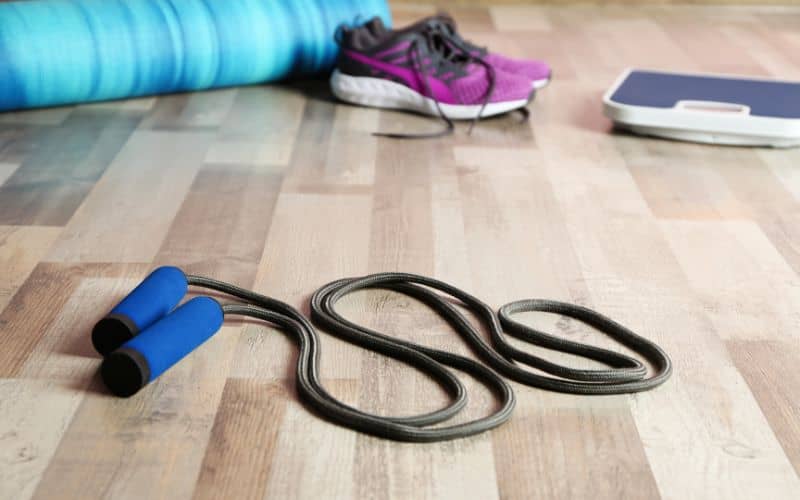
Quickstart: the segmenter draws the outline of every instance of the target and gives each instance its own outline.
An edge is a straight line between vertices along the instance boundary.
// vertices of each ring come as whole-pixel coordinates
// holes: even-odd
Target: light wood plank
[[[38,149],[39,145],[37,140],[39,136],[43,135],[47,129],[52,127],[40,126],[36,126],[28,124],[21,125],[17,124],[0,124],[0,162],[19,166],[27,157]]]
[[[69,106],[64,107],[8,112],[0,114],[0,123],[44,125],[61,125],[72,112],[74,108]]]
[[[154,258],[200,166],[211,134],[196,132],[173,132],[137,131],[132,136],[64,230],[48,259],[60,262],[149,262]],[[86,240],[93,242],[90,246],[85,244]]]
[[[229,379],[226,384],[202,467],[193,496],[194,500],[223,498],[260,499],[264,498],[274,454],[285,412],[286,401],[290,398],[283,384],[257,382],[240,379]]]
[[[780,45],[779,34],[767,29],[756,21],[755,17],[746,24],[739,24],[724,26],[721,30],[727,37],[737,40],[741,46],[746,46],[746,50],[773,78],[787,80],[800,80],[800,66],[797,59],[793,60],[779,49]]]
[[[613,408],[593,408],[588,406],[580,409],[560,408],[547,408],[540,411],[529,411],[517,416],[507,425],[498,430],[494,438],[500,487],[504,498],[621,498],[631,496],[643,499],[660,497],[637,433],[631,431],[636,426],[629,412]],[[561,470],[562,474],[552,474],[554,468]],[[518,464],[524,456],[525,466]],[[576,460],[576,456],[588,458]]]
[[[729,349],[737,366],[745,378],[776,435],[780,441],[787,456],[794,466],[795,470],[800,472],[800,418],[800,407],[796,395],[800,389],[800,378],[796,369],[800,356],[800,349],[796,342],[767,341],[743,341],[735,340],[728,342]]]
[[[199,171],[174,219],[155,260],[155,264],[180,266],[185,272],[208,275],[246,287],[251,286],[260,260],[281,184],[281,174],[273,169],[249,165],[229,165],[205,164]]]
[[[446,146],[442,143],[434,144],[427,148],[408,148],[404,141],[381,141],[376,162],[375,184],[370,222],[370,241],[369,270],[373,272],[393,270],[429,274],[433,271],[433,263],[430,257],[433,243],[431,221],[429,216],[431,203],[430,182],[430,169]],[[382,124],[392,121],[388,114],[382,114],[381,119]]]
[[[71,384],[76,390],[85,389],[96,376],[100,361],[100,355],[94,351],[91,341],[90,333],[94,323],[110,311],[117,302],[139,283],[145,269],[143,266],[128,266],[118,270],[119,276],[110,276],[110,272],[98,273],[86,273],[79,278],[71,294],[19,370],[18,377],[57,380],[65,384]],[[93,322],[87,324],[87,318]]]
[[[22,380],[0,379],[0,463],[0,497],[24,500],[31,498],[39,481],[55,452],[59,442],[67,428],[74,413],[83,397],[82,392],[53,380]]]
[[[372,109],[347,106],[338,106],[335,111],[332,134],[337,139],[330,142],[322,175],[314,175],[317,182],[321,180],[327,184],[368,185],[374,183],[376,150],[377,139],[371,134],[378,129],[379,111]]]
[[[748,221],[710,222],[671,222],[663,222],[661,226],[670,246],[685,272],[688,281],[712,321],[719,336],[727,340],[770,340],[800,343],[800,280],[755,223]]]
[[[496,306],[517,299],[545,297],[590,305],[588,291],[580,270],[580,262],[567,233],[562,213],[543,168],[544,159],[539,151],[461,147],[456,150],[457,161],[470,167],[462,168],[461,185],[471,269],[481,297]],[[554,394],[516,384],[518,401],[517,409],[511,422],[492,435],[500,498],[583,498],[590,488],[592,496],[599,498],[639,497],[644,498],[656,496],[655,484],[639,439],[606,439],[608,435],[638,435],[625,397],[602,398],[589,404],[578,397]],[[561,318],[526,315],[522,320],[548,331],[586,342],[608,345],[596,335]],[[547,463],[546,467],[565,468],[554,463],[560,456],[582,475],[599,478],[579,484],[566,480],[564,475],[548,475],[532,472],[535,463]],[[592,453],[576,452],[576,446],[586,446],[612,456],[628,457],[622,464],[619,460],[597,461]],[[556,431],[557,421],[572,422],[580,437],[567,438]],[[573,366],[587,365],[543,350],[520,347]],[[600,418],[591,409],[601,407]],[[548,214],[544,217],[533,217],[529,214]],[[492,165],[504,165],[499,172]],[[586,431],[597,426],[598,432]],[[538,429],[530,433],[521,429]],[[600,477],[616,479],[599,481]]]
[[[547,15],[547,7],[524,5],[512,5],[504,6],[492,6],[490,10],[493,24],[499,31],[504,32],[525,31],[523,32],[540,31],[548,32],[554,30]]]
[[[26,137],[30,151],[26,152],[24,161],[0,188],[0,224],[53,225],[65,225],[74,213],[138,124],[139,117],[108,110],[90,110],[75,109],[60,126],[30,128]]]
[[[0,283],[0,311],[1,313],[16,291],[24,282],[37,263],[42,259],[61,232],[61,228],[29,226],[0,226],[0,273],[3,277]]]
[[[355,445],[358,435],[327,422],[314,415],[296,401],[289,401],[286,407],[281,429],[277,436],[270,474],[264,499],[305,498],[320,498],[341,499],[354,498],[356,483],[352,481]],[[352,399],[358,385],[352,380],[332,380],[329,384],[333,393],[342,395],[345,399]],[[301,436],[305,444],[315,451],[309,455],[306,448],[297,446],[297,439]],[[286,481],[285,477],[293,477],[293,481]]]
[[[681,498],[696,492],[706,498],[750,498],[761,495],[789,498],[798,485],[798,480],[753,397],[731,360],[711,322],[699,308],[684,280],[682,272],[639,193],[622,158],[615,152],[613,138],[586,133],[564,134],[558,133],[541,143],[548,159],[547,171],[561,206],[591,294],[598,308],[660,343],[673,357],[676,366],[673,380],[655,392],[643,393],[634,399],[633,414],[661,495],[667,498]],[[571,169],[561,169],[556,160],[571,154]],[[679,473],[682,481],[674,481]]]
[[[18,290],[0,316],[0,377],[15,377],[55,322],[85,277],[116,277],[131,272],[143,273],[144,268],[114,264],[94,264],[68,265],[56,263],[39,263]],[[88,315],[89,321],[95,321],[108,311],[97,311]],[[91,325],[86,323],[83,331],[88,331]],[[85,314],[86,303],[84,301],[81,313]]]
[[[775,176],[780,179],[785,189],[792,193],[795,199],[800,203],[800,171],[795,167],[800,161],[800,153],[796,150],[787,151],[783,150],[762,150],[758,152],[759,158],[770,168]]]
[[[699,68],[706,72],[740,75],[763,76],[769,76],[768,71],[763,68],[760,63],[749,51],[749,47],[739,39],[729,36],[719,28],[728,24],[727,20],[721,18],[718,22],[712,23],[696,18],[691,11],[670,11],[660,13],[657,20],[672,37],[676,44],[681,47],[690,60],[695,61]],[[728,50],[719,50],[725,46]]]
[[[0,162],[0,185],[2,185],[16,170],[20,165],[17,163]]]
[[[194,93],[163,96],[156,98],[150,98],[148,110],[153,109],[142,122],[140,128],[167,130],[215,128],[220,126],[228,115],[237,95],[238,89],[220,89]]]
[[[309,293],[326,282],[345,276],[365,275],[368,229],[364,216],[370,212],[372,200],[367,196],[303,194],[288,193],[279,197],[255,282],[254,289],[269,296],[275,296],[305,311]],[[279,334],[260,325],[245,326],[237,357],[239,361],[231,374],[235,377],[261,379],[281,379],[294,374],[296,355],[296,347],[293,337]],[[360,372],[358,358],[352,355],[361,351],[327,335],[322,338],[322,348],[327,353],[321,363],[321,371],[324,377],[343,378],[357,377]],[[295,216],[304,213],[304,221],[298,222]],[[341,311],[345,314],[348,310],[343,304]]]
[[[114,398],[106,393],[99,382],[94,384],[86,394],[37,489],[34,498],[83,498],[94,495],[109,496],[116,498],[190,498],[203,461],[203,454],[209,439],[238,336],[238,327],[224,327],[219,333],[131,399]]]
[[[38,487],[34,498],[82,498],[97,494],[119,498],[188,498],[191,494],[214,413],[202,408],[216,407],[217,396],[198,389],[174,391],[180,385],[173,380],[172,390],[147,404],[131,404],[125,400],[107,401],[109,397],[104,394],[90,394],[85,398],[57,452]],[[132,437],[136,441],[135,447],[128,445]]]
[[[727,184],[721,171],[726,168],[727,162],[715,151],[701,145],[625,136],[619,137],[616,143],[651,211],[658,217],[664,219],[704,220],[717,221],[722,219],[737,220],[750,217],[753,213],[746,200],[741,200]]]
[[[775,175],[769,165],[764,163],[754,151],[745,150],[736,154],[734,150],[727,149],[718,153],[718,161],[712,166],[724,178],[731,191],[738,200],[750,207],[751,217],[760,227],[786,261],[796,273],[800,273],[800,248],[797,244],[800,233],[800,225],[795,223],[800,213],[800,205],[786,183]]]
[[[220,125],[217,137],[208,148],[205,160],[211,163],[222,163],[268,165],[286,165],[290,159],[294,146],[294,139],[302,118],[305,102],[301,94],[295,91],[277,86],[271,87],[248,87],[237,90],[234,101],[230,106],[230,111]]]

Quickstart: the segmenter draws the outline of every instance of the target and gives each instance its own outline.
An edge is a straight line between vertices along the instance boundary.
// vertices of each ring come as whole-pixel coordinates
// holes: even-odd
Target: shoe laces
[[[478,116],[471,123],[468,133],[471,134],[473,128],[475,124],[479,119],[489,100],[494,87],[495,75],[493,66],[484,59],[484,56],[488,54],[488,48],[484,47],[480,47],[464,39],[458,32],[454,21],[452,17],[444,13],[440,13],[433,17],[428,22],[428,31],[434,31],[440,34],[443,40],[450,44],[461,53],[466,54],[473,60],[481,64],[490,71],[492,76],[490,90]],[[522,115],[522,122],[528,121],[530,113],[527,108],[523,107],[515,110]]]
[[[443,112],[440,102],[435,96],[430,85],[428,74],[422,63],[422,51],[419,45],[424,43],[432,60],[431,68],[444,63],[465,67],[474,62],[485,68],[488,79],[488,86],[478,113],[472,120],[468,131],[468,135],[472,133],[474,126],[480,119],[494,92],[496,79],[496,73],[492,65],[480,57],[464,49],[463,45],[453,40],[449,33],[432,26],[420,33],[421,37],[414,40],[409,47],[409,53],[415,70],[420,76],[427,96],[433,100],[439,117],[445,124],[445,128],[436,132],[415,134],[374,132],[375,136],[397,139],[421,139],[436,138],[451,135],[455,128],[453,121]]]
[[[463,38],[458,31],[454,19],[449,15],[445,13],[440,13],[428,19],[428,26],[432,29],[437,30],[447,35],[449,41],[453,43],[462,50],[469,52],[478,52],[482,58],[488,53],[488,48],[479,46]]]

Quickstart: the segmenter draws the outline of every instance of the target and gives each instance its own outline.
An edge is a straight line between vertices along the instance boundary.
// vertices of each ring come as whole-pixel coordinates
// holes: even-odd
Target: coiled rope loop
[[[341,339],[395,359],[419,369],[441,385],[453,399],[447,406],[429,413],[407,417],[389,417],[370,414],[341,402],[324,389],[319,378],[319,338],[313,326],[303,315],[290,305],[233,285],[201,276],[189,276],[189,283],[231,295],[247,303],[224,305],[225,314],[248,316],[269,322],[294,334],[298,342],[297,385],[300,396],[322,416],[334,422],[359,431],[394,440],[422,442],[440,441],[470,436],[499,426],[510,418],[515,404],[514,391],[498,373],[523,384],[553,391],[589,395],[616,394],[644,391],[656,387],[668,379],[672,369],[669,357],[659,346],[595,311],[576,305],[545,300],[524,300],[504,305],[497,314],[485,303],[452,285],[424,276],[402,273],[382,273],[363,277],[337,280],[322,287],[313,294],[310,305],[311,317],[315,324]],[[395,338],[353,323],[335,311],[335,304],[346,295],[360,290],[377,288],[392,290],[417,299],[431,308],[462,336],[485,365],[466,357]],[[569,317],[591,326],[626,346],[652,365],[653,372],[649,377],[646,365],[635,358],[608,350],[564,339],[539,331],[512,319],[513,314],[532,311],[554,313]],[[499,407],[490,415],[454,425],[429,427],[447,421],[464,408],[467,401],[466,389],[447,367],[468,373],[490,388],[499,400]],[[606,364],[608,369],[587,370],[570,368],[517,349],[506,340],[505,333],[548,349],[576,355]],[[477,327],[441,294],[449,295],[475,314],[488,330],[491,342],[486,342]],[[544,375],[524,369],[520,364],[542,371],[553,376]]]

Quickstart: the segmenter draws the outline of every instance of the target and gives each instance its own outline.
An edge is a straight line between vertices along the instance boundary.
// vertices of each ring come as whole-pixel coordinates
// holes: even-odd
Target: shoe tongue
[[[455,22],[453,19],[446,15],[437,15],[423,20],[422,23],[426,28],[438,31],[442,31],[448,35],[452,35],[457,33]]]
[[[432,50],[440,54],[454,64],[469,64],[469,57],[460,50],[454,47],[446,38],[439,34],[435,34],[430,40]]]
[[[454,33],[457,31],[457,27],[456,22],[454,18],[448,14],[443,12],[439,12],[436,16],[432,17],[441,24],[445,26]]]
[[[376,16],[366,23],[364,25],[367,29],[375,35],[379,35],[386,31],[385,26],[381,18]]]

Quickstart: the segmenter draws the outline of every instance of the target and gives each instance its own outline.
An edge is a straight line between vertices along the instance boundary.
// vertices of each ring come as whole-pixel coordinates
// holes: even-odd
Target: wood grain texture
[[[2,379],[0,383],[0,472],[0,497],[25,500],[31,498],[39,481],[46,469],[83,396],[81,392],[52,380],[36,380]]]
[[[138,122],[137,116],[110,110],[90,110],[76,109],[58,126],[41,128],[25,159],[0,188],[0,223],[7,224],[48,225],[63,225],[68,221],[130,135]]]
[[[615,134],[601,112],[600,97],[621,70],[630,65],[697,71],[730,71],[787,78],[800,76],[800,6],[755,7],[591,5],[557,6],[524,1],[492,6],[456,0],[440,2],[393,2],[396,24],[407,24],[444,6],[451,9],[466,37],[512,56],[546,58],[555,69],[555,82],[537,95],[528,124],[512,116],[483,121],[468,137],[464,124],[451,137],[428,141],[395,141],[375,137],[370,132],[437,130],[438,122],[422,117],[337,104],[323,80],[238,88],[0,115],[0,499],[169,499],[574,499],[797,499],[800,495],[800,371],[800,152],[704,146]],[[210,340],[132,399],[113,399],[102,386],[88,335],[93,324],[153,267],[165,264],[239,283],[305,310],[310,293],[333,279],[395,269],[431,275],[459,286],[496,306],[520,298],[545,297],[594,307],[663,345],[675,363],[674,378],[656,390],[631,396],[586,397],[552,393],[515,384],[518,405],[511,421],[493,432],[454,442],[419,445],[385,441],[335,426],[304,407],[293,385],[297,350],[294,338],[255,321],[230,321]],[[325,388],[348,404],[385,416],[427,412],[446,403],[446,395],[436,383],[407,366],[321,333],[320,371]],[[378,291],[348,296],[337,308],[349,319],[402,338],[471,356],[470,348],[432,312],[397,293]],[[520,319],[550,332],[603,346],[614,344],[574,321],[552,315],[526,314]],[[497,405],[488,389],[461,373],[470,401],[458,421],[485,414]],[[527,346],[534,353],[584,368],[595,364]]]
[[[282,424],[285,413],[285,407],[289,394],[280,384],[259,382],[249,380],[230,378],[226,383],[199,478],[193,495],[193,499],[242,498],[263,498],[271,471],[272,459],[281,425],[264,425],[268,423]]]
[[[730,341],[728,345],[734,360],[756,396],[763,411],[796,471],[800,472],[800,405],[795,395],[800,391],[800,378],[796,369],[796,360],[799,348],[797,342],[767,341]]]
[[[151,262],[162,243],[172,221],[189,189],[200,166],[212,134],[205,132],[174,132],[145,130],[135,132],[108,168],[106,175],[99,181],[73,218],[69,220],[60,239],[54,247],[50,260],[66,262]],[[92,241],[92,245],[86,245],[87,239]]]
[[[0,164],[0,186],[15,172],[19,165],[15,163],[4,162]]]
[[[0,311],[2,311],[36,265],[45,255],[54,241],[61,232],[61,228],[57,227],[27,226],[0,226],[0,273],[3,277],[0,287]]]

